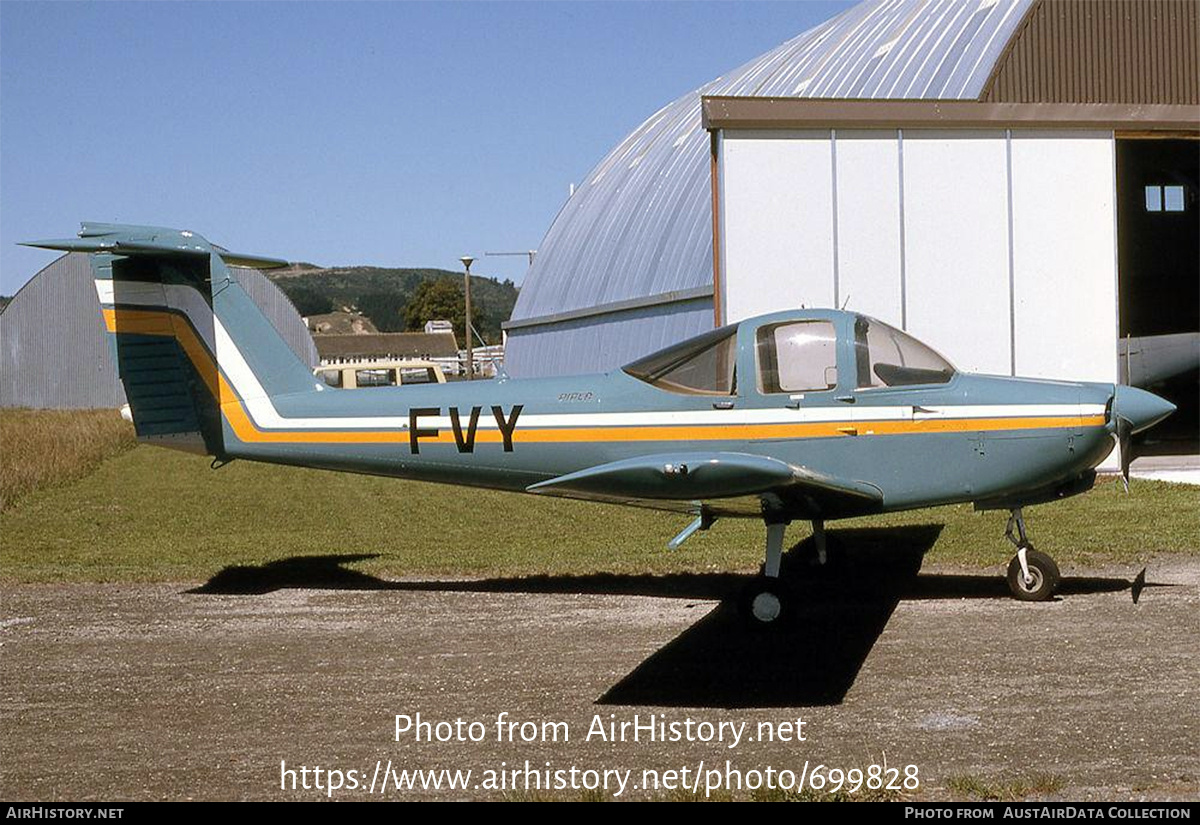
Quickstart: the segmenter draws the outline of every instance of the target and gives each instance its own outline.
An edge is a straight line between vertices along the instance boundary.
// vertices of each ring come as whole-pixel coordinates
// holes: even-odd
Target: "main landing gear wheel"
[[[755,627],[764,627],[779,623],[786,612],[789,599],[786,589],[779,579],[760,575],[750,582],[743,590],[739,598],[739,613]]]
[[[1023,601],[1046,601],[1052,597],[1060,582],[1060,571],[1051,557],[1028,546],[1025,550],[1028,577],[1024,574],[1019,556],[1014,556],[1008,567],[1006,579],[1011,593],[1015,599]]]

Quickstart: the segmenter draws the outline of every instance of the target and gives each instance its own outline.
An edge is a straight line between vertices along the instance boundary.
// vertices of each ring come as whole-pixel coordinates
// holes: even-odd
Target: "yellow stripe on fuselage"
[[[672,441],[767,440],[880,435],[1051,429],[1105,425],[1104,415],[1084,416],[961,418],[761,424],[631,426],[538,428],[519,428],[513,434],[514,443],[575,443]],[[152,310],[102,308],[108,332],[175,337],[202,378],[237,437],[245,443],[409,443],[409,430],[341,430],[285,431],[260,429],[250,418],[244,406],[187,320],[174,313]],[[452,429],[442,427],[436,436],[421,436],[421,444],[456,444]],[[502,435],[498,430],[482,429],[476,431],[475,443],[502,443]]]

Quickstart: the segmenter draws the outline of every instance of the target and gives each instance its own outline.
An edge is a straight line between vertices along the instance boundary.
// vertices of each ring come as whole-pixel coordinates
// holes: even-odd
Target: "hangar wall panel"
[[[123,389],[116,378],[93,283],[93,277],[87,254],[72,253],[61,257],[42,270],[18,292],[0,316],[0,406],[39,408],[116,408],[126,402]]]
[[[834,276],[832,158],[830,132],[781,132],[759,133],[746,131],[722,140],[723,180],[723,229],[725,270],[722,276],[725,321],[731,322],[784,308],[830,306],[834,300]]]
[[[940,351],[962,370],[997,374],[1011,374],[1007,153],[1005,132],[972,132],[904,131],[903,137],[906,297],[908,330]]]
[[[837,187],[838,292],[840,304],[897,326],[903,323],[902,292],[902,246],[900,197],[899,143],[896,131],[838,131],[836,135]]]
[[[1014,297],[1014,339],[1016,371],[1018,375],[1111,382],[1116,380],[1117,318],[1114,164],[1114,147],[1112,133],[1072,134],[1013,130],[1012,141]]]
[[[654,351],[713,328],[713,304],[710,298],[650,307],[512,330],[508,332],[505,369],[512,375],[556,376],[612,370]]]

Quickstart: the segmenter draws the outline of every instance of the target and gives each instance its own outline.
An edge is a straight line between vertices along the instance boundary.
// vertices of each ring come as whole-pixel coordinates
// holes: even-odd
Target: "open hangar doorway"
[[[1116,141],[1119,305],[1119,373],[1123,382],[1146,388],[1178,405],[1177,413],[1138,438],[1137,453],[1143,455],[1175,455],[1200,453],[1200,139],[1118,137]]]

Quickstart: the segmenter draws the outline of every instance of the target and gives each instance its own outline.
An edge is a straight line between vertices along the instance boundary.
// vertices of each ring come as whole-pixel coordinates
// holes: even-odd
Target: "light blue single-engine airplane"
[[[1129,437],[1170,415],[1175,406],[1141,389],[1105,383],[1079,383],[964,374],[912,336],[864,315],[836,310],[791,310],[723,326],[604,374],[352,390],[327,387],[297,358],[232,276],[228,266],[282,267],[286,261],[232,253],[191,232],[153,227],[84,223],[78,238],[35,242],[31,246],[91,253],[95,286],[140,440],[212,456],[221,461],[244,459],[653,507],[695,516],[670,546],[725,516],[761,518],[767,533],[765,566],[741,598],[747,617],[763,624],[779,619],[788,604],[779,576],[785,526],[795,519],[812,522],[817,562],[826,561],[825,523],[829,520],[961,502],[1011,511],[1005,536],[1018,548],[1006,575],[1012,594],[1020,600],[1048,600],[1060,581],[1054,560],[1032,548],[1020,508],[1084,492],[1094,485],[1097,466],[1120,441],[1126,480]]]

